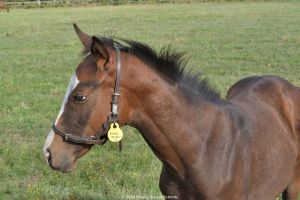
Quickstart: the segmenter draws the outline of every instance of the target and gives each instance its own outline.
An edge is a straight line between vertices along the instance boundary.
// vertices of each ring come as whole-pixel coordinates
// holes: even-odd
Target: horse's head
[[[65,172],[71,170],[75,164],[77,159],[84,155],[95,144],[103,144],[107,138],[107,126],[115,119],[117,115],[116,111],[112,111],[112,107],[118,107],[118,111],[124,117],[116,119],[122,124],[127,120],[124,118],[129,107],[122,106],[127,101],[122,97],[118,98],[118,91],[119,87],[116,80],[120,80],[120,75],[117,76],[120,63],[121,56],[119,51],[114,48],[114,44],[106,44],[110,41],[101,41],[96,37],[92,37],[81,31],[75,24],[74,26],[76,31],[86,50],[90,53],[80,62],[71,78],[70,82],[65,95],[64,100],[56,120],[46,140],[44,147],[44,156],[50,166],[54,169]],[[118,100],[120,100],[120,104],[118,106]],[[120,89],[122,94],[122,87]]]

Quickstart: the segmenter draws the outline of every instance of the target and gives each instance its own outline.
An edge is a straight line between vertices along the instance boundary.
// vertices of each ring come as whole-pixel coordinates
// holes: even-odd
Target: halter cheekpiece
[[[108,116],[106,122],[104,122],[100,130],[97,132],[92,136],[79,136],[67,133],[57,127],[56,127],[55,123],[53,123],[52,128],[55,134],[60,135],[64,140],[65,141],[72,143],[79,144],[102,144],[106,143],[108,130],[110,126],[112,123],[116,123],[118,119],[118,104],[120,93],[120,82],[121,64],[121,60],[120,49],[115,43],[114,45],[116,52],[116,78],[115,82],[114,91],[112,94],[111,112]]]

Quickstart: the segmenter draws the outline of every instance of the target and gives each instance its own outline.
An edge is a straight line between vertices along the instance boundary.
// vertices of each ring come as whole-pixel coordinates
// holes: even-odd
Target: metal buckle
[[[94,136],[90,136],[90,140],[96,140],[98,139]]]
[[[66,134],[64,139],[65,139],[67,142],[71,134]]]

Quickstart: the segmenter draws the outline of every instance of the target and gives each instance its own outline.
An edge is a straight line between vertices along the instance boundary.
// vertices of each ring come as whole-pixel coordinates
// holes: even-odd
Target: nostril
[[[49,149],[46,149],[46,158],[49,165],[51,166],[52,159],[51,158],[51,154]]]

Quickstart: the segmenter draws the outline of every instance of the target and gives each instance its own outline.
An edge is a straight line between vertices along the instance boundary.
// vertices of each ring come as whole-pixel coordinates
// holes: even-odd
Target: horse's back
[[[298,97],[300,94],[300,88],[296,87],[286,80],[280,77],[276,76],[252,76],[240,80],[233,85],[228,91],[226,97],[226,99],[230,99],[228,100],[234,99],[235,96],[240,95],[244,95],[250,92],[254,92],[251,95],[254,93],[257,94],[261,93],[262,94],[268,93],[269,94],[279,92],[287,94],[289,92],[294,92]]]
[[[286,108],[291,111],[293,110],[300,114],[300,89],[281,77],[273,76],[253,76],[241,80],[235,83],[227,92],[226,99],[235,104],[257,104],[261,103],[279,109]]]

